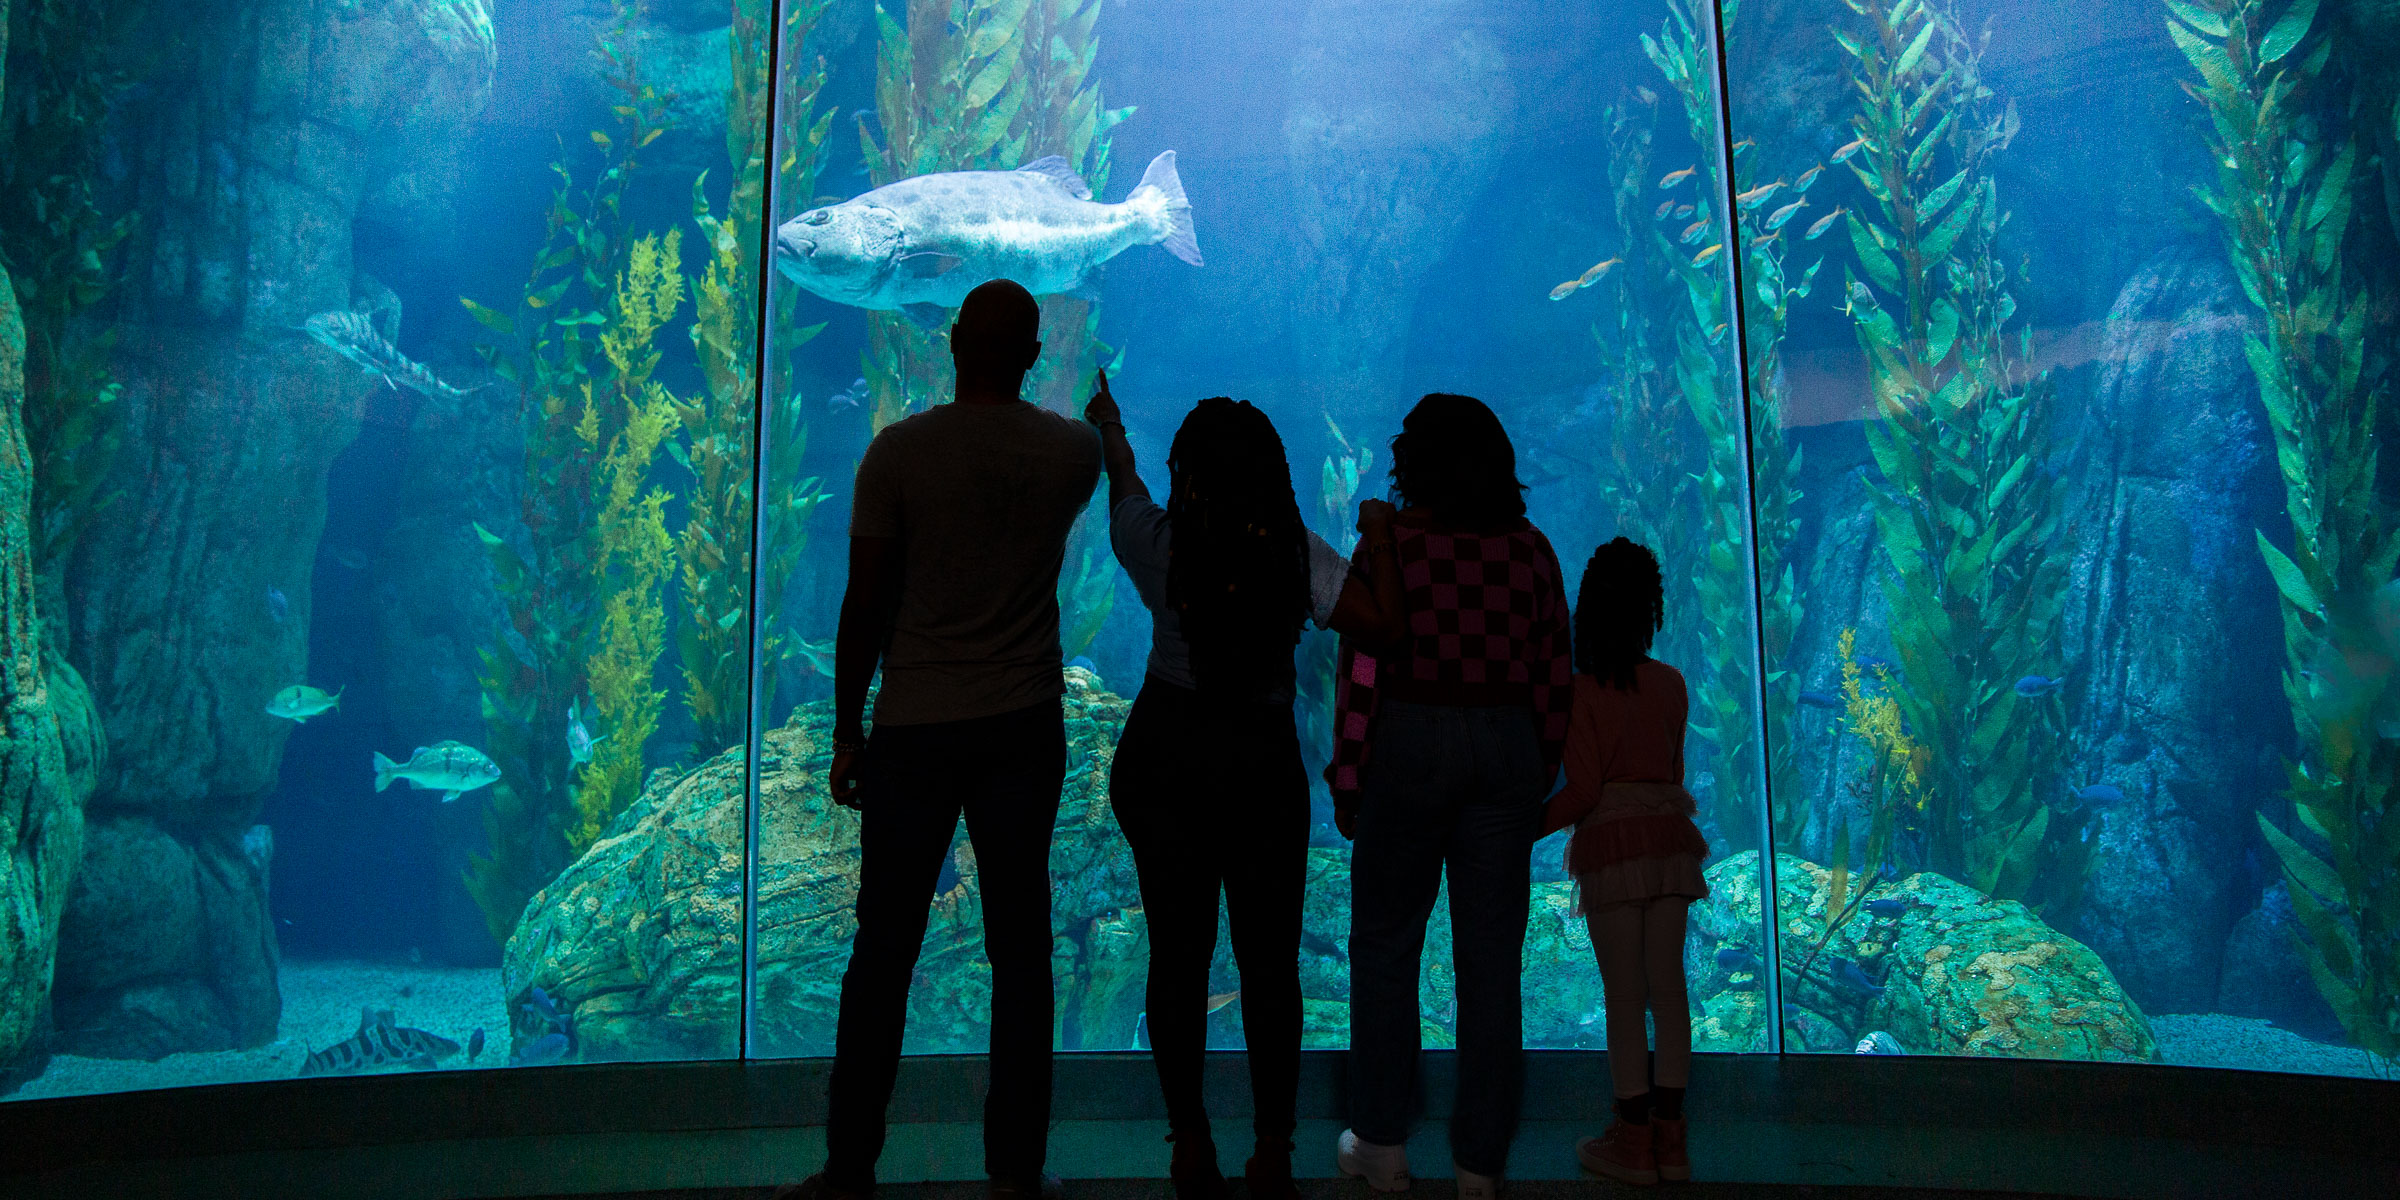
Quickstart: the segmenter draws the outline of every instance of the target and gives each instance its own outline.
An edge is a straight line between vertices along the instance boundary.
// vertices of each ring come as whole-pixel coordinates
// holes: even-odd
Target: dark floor
[[[1663,1200],[2045,1200],[2037,1193],[1808,1185],[1733,1184],[1700,1182],[1634,1187],[1595,1178],[1581,1181],[1528,1181],[1505,1185],[1503,1195],[1510,1200],[1595,1200],[1600,1197],[1656,1196]],[[1164,1180],[1074,1180],[1065,1184],[1065,1200],[1170,1200],[1173,1192]],[[604,1196],[549,1197],[536,1200],[775,1200],[775,1189],[732,1189],[652,1191]],[[884,1185],[878,1192],[880,1200],[983,1200],[982,1184],[954,1183]],[[1376,1195],[1358,1181],[1304,1180],[1299,1184],[1303,1200],[1368,1200]],[[1419,1180],[1407,1197],[1413,1200],[1454,1200],[1454,1187],[1448,1179]],[[1232,1200],[1243,1200],[1245,1194],[1237,1183]]]

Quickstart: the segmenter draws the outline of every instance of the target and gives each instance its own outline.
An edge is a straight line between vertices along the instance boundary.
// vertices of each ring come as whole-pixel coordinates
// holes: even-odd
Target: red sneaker
[[[1579,1139],[1576,1147],[1579,1160],[1586,1169],[1630,1184],[1643,1185],[1655,1184],[1660,1176],[1653,1148],[1654,1128],[1652,1124],[1630,1124],[1620,1120],[1612,1122],[1600,1137]]]
[[[1669,1120],[1655,1117],[1651,1121],[1653,1150],[1657,1172],[1662,1181],[1684,1181],[1691,1179],[1691,1169],[1686,1147],[1687,1123],[1684,1118]]]

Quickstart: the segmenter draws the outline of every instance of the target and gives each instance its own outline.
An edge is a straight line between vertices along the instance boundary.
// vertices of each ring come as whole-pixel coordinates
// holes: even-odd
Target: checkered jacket
[[[1429,685],[1524,685],[1536,716],[1545,760],[1555,776],[1567,734],[1573,697],[1568,605],[1561,570],[1547,537],[1529,523],[1496,535],[1442,532],[1403,517],[1392,527],[1410,631],[1409,648],[1382,657],[1361,653],[1345,638],[1338,654],[1334,747],[1325,775],[1340,805],[1354,804],[1371,744],[1380,682],[1402,679]]]

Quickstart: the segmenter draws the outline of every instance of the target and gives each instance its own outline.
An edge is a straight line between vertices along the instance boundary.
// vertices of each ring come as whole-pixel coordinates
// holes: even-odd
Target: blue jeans
[[[1420,1054],[1419,975],[1426,924],[1447,869],[1456,996],[1457,1089],[1450,1133],[1455,1164],[1480,1174],[1502,1176],[1522,1093],[1521,964],[1530,890],[1529,860],[1551,779],[1530,710],[1513,707],[1451,707],[1387,701],[1380,706],[1355,827],[1350,947],[1352,1128],[1363,1141],[1391,1146],[1408,1140]]]

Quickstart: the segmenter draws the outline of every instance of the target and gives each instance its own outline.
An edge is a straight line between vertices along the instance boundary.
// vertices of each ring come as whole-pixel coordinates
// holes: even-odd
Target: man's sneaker
[[[1207,1134],[1186,1138],[1170,1133],[1166,1139],[1174,1145],[1170,1167],[1170,1177],[1177,1200],[1224,1200],[1227,1194],[1227,1186],[1218,1163],[1216,1148]]]
[[[990,1200],[1063,1200],[1063,1186],[1058,1176],[1045,1170],[1033,1184],[996,1178],[989,1181],[987,1194]]]
[[[1344,1130],[1337,1142],[1337,1167],[1346,1175],[1365,1179],[1373,1190],[1386,1193],[1407,1191],[1411,1183],[1404,1145],[1381,1145],[1364,1141],[1351,1130]]]
[[[1653,1117],[1651,1124],[1654,1156],[1659,1177],[1668,1181],[1684,1181],[1691,1179],[1691,1169],[1686,1147],[1687,1122],[1682,1118],[1669,1120]]]
[[[772,1193],[772,1200],[869,1200],[871,1193],[842,1188],[830,1183],[823,1172],[817,1172],[794,1184],[784,1185]]]
[[[1454,1164],[1457,1200],[1498,1200],[1499,1182],[1497,1177],[1479,1174]]]
[[[1613,1121],[1599,1138],[1586,1137],[1578,1141],[1576,1147],[1578,1159],[1585,1168],[1623,1182],[1639,1185],[1655,1184],[1659,1178],[1653,1144],[1654,1126],[1648,1123],[1636,1125],[1620,1121]]]

